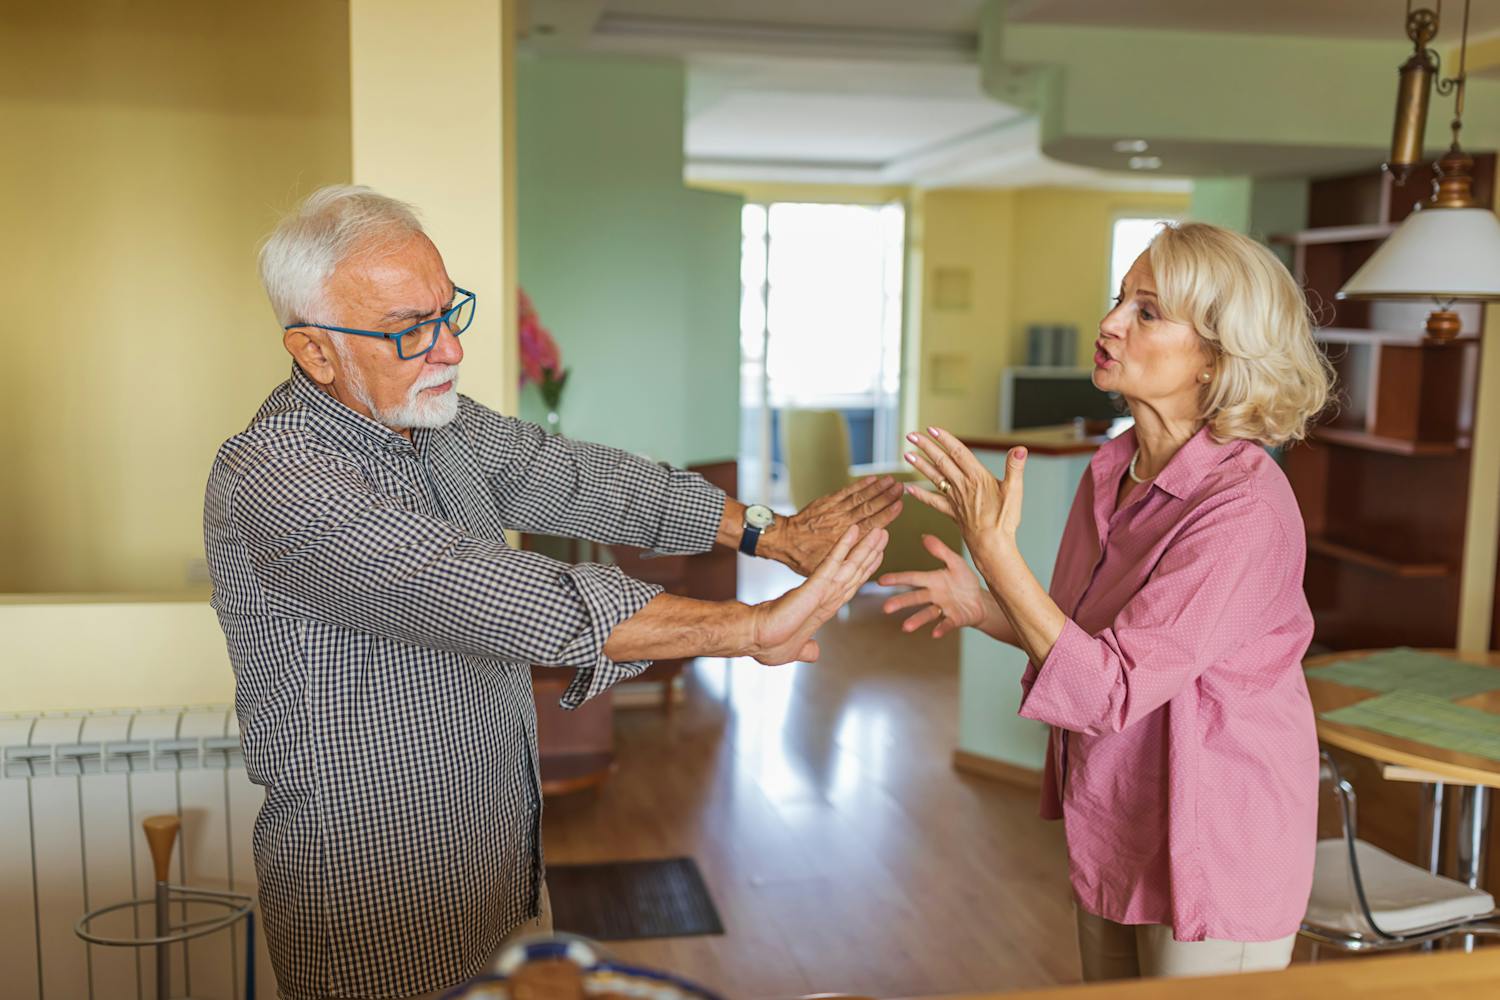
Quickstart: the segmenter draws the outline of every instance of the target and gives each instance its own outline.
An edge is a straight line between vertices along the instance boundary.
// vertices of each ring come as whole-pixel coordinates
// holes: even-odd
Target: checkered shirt
[[[330,997],[397,997],[443,988],[479,972],[507,932],[536,913],[543,866],[540,843],[541,796],[530,663],[574,669],[562,705],[573,708],[648,664],[611,662],[601,650],[611,631],[661,591],[606,565],[569,565],[505,545],[506,528],[689,554],[712,547],[725,495],[699,477],[604,447],[570,441],[462,398],[458,418],[440,430],[416,430],[410,441],[343,406],[294,367],[292,378],[274,390],[248,428],[219,450],[207,486],[204,528],[214,601],[236,677],[236,704],[247,771],[268,792],[253,833],[262,917],[280,990],[290,1000]]]

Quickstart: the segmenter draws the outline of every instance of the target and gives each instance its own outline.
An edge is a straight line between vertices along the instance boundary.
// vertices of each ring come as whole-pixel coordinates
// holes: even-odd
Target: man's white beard
[[[336,337],[332,342],[342,363],[342,373],[349,393],[367,409],[375,420],[383,425],[396,430],[420,428],[436,429],[446,425],[456,418],[459,405],[457,390],[459,366],[451,365],[440,368],[423,363],[423,371],[409,391],[406,400],[396,407],[384,410],[376,407],[360,371]],[[438,396],[421,397],[422,390],[450,381],[452,385],[449,390]]]

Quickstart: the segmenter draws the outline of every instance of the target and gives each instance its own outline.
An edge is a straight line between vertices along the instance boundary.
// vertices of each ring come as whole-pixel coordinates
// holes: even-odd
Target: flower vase
[[[557,408],[549,408],[546,414],[546,421],[545,426],[547,431],[552,434],[557,435],[561,435],[560,414]]]

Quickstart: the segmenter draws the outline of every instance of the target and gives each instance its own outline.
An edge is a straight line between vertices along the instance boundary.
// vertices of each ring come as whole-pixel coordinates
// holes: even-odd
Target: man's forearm
[[[604,655],[617,662],[676,659],[700,656],[739,656],[751,653],[754,640],[753,609],[736,601],[710,602],[661,593],[647,603],[641,610],[615,628],[604,645]]]

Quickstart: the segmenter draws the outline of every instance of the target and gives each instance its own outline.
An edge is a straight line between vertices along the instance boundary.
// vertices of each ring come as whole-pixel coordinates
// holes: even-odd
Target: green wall
[[[740,197],[685,188],[683,181],[684,72],[680,64],[616,57],[526,54],[518,62],[518,278],[560,346],[570,376],[561,411],[563,431],[572,437],[603,442],[680,465],[734,458],[738,439],[738,345]],[[522,391],[522,415],[535,420],[544,412],[534,388]]]
[[[1249,229],[1251,210],[1253,181],[1248,177],[1217,177],[1213,178],[1198,178],[1194,182],[1188,217],[1193,221],[1213,224],[1245,233]]]

